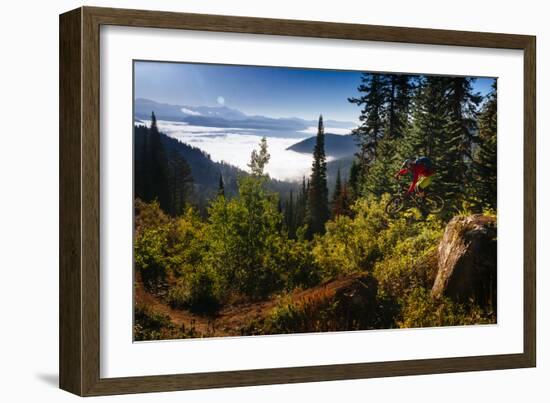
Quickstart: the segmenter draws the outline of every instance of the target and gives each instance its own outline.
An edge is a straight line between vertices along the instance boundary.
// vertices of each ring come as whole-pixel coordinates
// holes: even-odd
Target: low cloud
[[[184,114],[194,116],[201,116],[201,113],[196,111],[191,110],[186,108],[181,108],[181,110]]]
[[[176,139],[207,152],[213,160],[219,162],[223,161],[247,171],[251,151],[257,147],[263,135],[250,130],[239,130],[239,128],[218,128],[184,125],[176,122],[158,121],[159,130]],[[297,142],[310,136],[305,133],[302,139],[293,138],[267,137],[268,149],[271,156],[270,162],[266,167],[266,172],[273,178],[281,180],[294,181],[301,180],[302,176],[307,177],[310,173],[312,161],[311,155],[298,153],[285,149]]]

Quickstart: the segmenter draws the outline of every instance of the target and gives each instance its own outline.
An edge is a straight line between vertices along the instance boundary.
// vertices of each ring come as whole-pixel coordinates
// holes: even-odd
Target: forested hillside
[[[340,135],[329,133],[325,133],[325,152],[328,157],[339,158],[351,156],[356,154],[358,150],[356,139],[350,135]],[[294,144],[287,149],[290,150],[301,153],[309,154],[313,153],[316,141],[316,137],[314,136],[301,141]]]
[[[149,202],[155,199],[154,194],[159,194],[158,200],[166,211],[173,215],[181,214],[186,203],[194,206],[202,212],[205,212],[209,201],[216,197],[222,187],[224,194],[228,197],[236,196],[238,189],[238,177],[248,175],[245,171],[224,162],[215,162],[202,150],[170,137],[159,131],[156,125],[156,117],[153,112],[152,123],[150,128],[143,125],[134,126],[135,197]],[[266,185],[271,190],[287,195],[291,190],[296,190],[298,185],[269,178]],[[161,172],[155,180],[150,176],[151,172]],[[180,172],[177,177],[174,172]],[[175,200],[168,203],[168,199]],[[174,204],[168,208],[169,203]],[[152,157],[158,154],[157,158]]]

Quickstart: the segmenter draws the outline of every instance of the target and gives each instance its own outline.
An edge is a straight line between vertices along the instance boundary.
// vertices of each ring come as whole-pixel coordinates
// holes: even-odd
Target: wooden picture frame
[[[536,297],[535,292],[536,220],[535,67],[536,53],[535,36],[318,22],[102,8],[82,7],[60,15],[60,337],[60,388],[78,395],[85,396],[289,383],[425,374],[532,367],[536,365]],[[100,224],[99,119],[100,29],[102,25],[161,28],[359,40],[523,50],[524,54],[524,241],[523,249],[524,297],[523,353],[496,355],[282,368],[115,378],[100,378],[100,289],[99,266]]]

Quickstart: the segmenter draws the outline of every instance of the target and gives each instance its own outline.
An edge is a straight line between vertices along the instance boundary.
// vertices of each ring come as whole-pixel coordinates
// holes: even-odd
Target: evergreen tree
[[[285,205],[284,213],[284,217],[285,227],[287,231],[289,239],[294,239],[296,235],[296,221],[294,203],[294,198],[292,188],[289,193],[289,197]]]
[[[459,145],[446,131],[449,113],[448,109],[447,96],[448,83],[445,77],[426,76],[420,79],[414,101],[413,126],[409,134],[401,145],[401,155],[405,158],[415,158],[421,156],[425,156],[431,159],[436,169],[435,179],[437,183],[436,189],[442,196],[451,200],[459,192],[460,186],[455,180],[453,163],[460,160]]]
[[[295,214],[295,227],[296,229],[305,225],[306,223],[307,210],[308,200],[308,187],[304,176],[302,179],[302,185],[296,201]]]
[[[387,115],[385,132],[387,138],[394,139],[400,139],[404,137],[409,124],[409,116],[413,87],[412,80],[412,76],[401,74],[388,74],[387,101]]]
[[[457,201],[470,201],[472,194],[467,190],[472,189],[473,167],[472,165],[474,145],[477,141],[477,117],[479,105],[481,101],[479,94],[473,93],[472,84],[474,79],[465,77],[453,77],[448,79],[449,83],[448,96],[448,104],[449,114],[448,123],[446,127],[446,133],[451,146],[456,148],[459,159],[454,162],[454,180],[461,185],[460,190],[460,195]]]
[[[350,217],[352,216],[351,204],[351,200],[350,195],[349,186],[347,182],[344,182],[341,192],[339,206],[340,204],[340,214],[343,215]]]
[[[479,145],[474,155],[474,179],[472,183],[474,187],[474,193],[481,207],[488,207],[496,210],[497,202],[497,81],[495,80],[492,86],[492,91],[488,94],[485,102],[479,115],[479,132],[478,139]]]
[[[361,97],[348,99],[349,101],[363,106],[360,117],[361,125],[353,132],[358,137],[360,146],[360,169],[361,183],[355,193],[373,193],[379,195],[392,190],[391,175],[398,165],[399,156],[396,152],[396,145],[405,136],[409,126],[409,111],[411,102],[412,84],[412,77],[408,75],[386,74],[363,74],[362,83],[358,88],[359,92],[364,93]],[[350,177],[350,181],[355,188],[355,180]]]
[[[443,139],[448,113],[446,102],[446,86],[441,77],[429,76],[419,78],[418,85],[414,95],[413,122],[412,127],[405,140],[400,145],[400,154],[403,159],[418,156],[426,156],[434,160],[439,149],[439,141]]]
[[[313,154],[313,158],[312,171],[310,181],[308,197],[308,209],[307,213],[308,237],[312,238],[314,234],[320,233],[324,233],[324,224],[329,218],[328,194],[326,172],[326,159],[324,145],[325,138],[322,114],[319,119],[317,136]]]
[[[184,211],[185,205],[190,196],[192,189],[192,184],[193,180],[190,167],[184,159],[179,155],[175,153],[170,153],[168,157],[164,162],[165,170],[167,177],[167,187],[166,191],[168,199],[168,204],[162,208],[170,215],[175,216],[182,214]]]
[[[218,196],[225,197],[225,189],[224,184],[223,177],[220,171],[219,177],[218,194]]]
[[[383,137],[386,117],[386,104],[387,96],[386,79],[384,75],[371,73],[362,73],[361,82],[357,90],[362,94],[359,97],[349,98],[348,101],[362,107],[361,113],[359,118],[360,122],[360,126],[351,132],[357,137],[360,150],[358,155],[361,170],[363,176],[367,173],[369,167],[375,159],[378,142]]]
[[[396,149],[397,144],[403,140],[393,140],[389,136],[385,136],[379,141],[377,149],[377,156],[369,168],[369,173],[364,180],[360,192],[366,194],[372,194],[379,196],[385,193],[391,193],[395,185],[393,177],[399,166],[399,158]]]
[[[332,198],[331,206],[332,210],[332,217],[335,217],[341,214],[341,210],[342,206],[341,205],[342,185],[340,168],[338,167],[336,180]]]
[[[456,134],[460,136],[461,140],[461,152],[466,162],[471,162],[473,146],[477,139],[478,127],[477,128],[478,110],[482,99],[479,94],[473,92],[473,83],[476,78],[460,77],[454,77],[449,79],[449,92],[450,126],[455,128]]]
[[[349,186],[347,182],[342,182],[341,178],[340,171],[338,170],[336,182],[331,205],[332,209],[332,218],[342,215],[351,216],[351,202],[350,195]]]
[[[421,156],[428,156],[434,164],[435,170],[433,191],[437,192],[447,201],[446,206],[447,210],[451,212],[462,207],[462,203],[467,199],[467,186],[470,181],[471,152],[475,138],[476,126],[476,112],[479,102],[479,96],[472,91],[472,79],[460,77],[445,77],[427,76],[419,78],[414,100],[413,126],[399,146],[399,153],[402,158],[415,158]]]
[[[342,189],[342,185],[341,174],[340,168],[337,169],[337,174],[336,178],[335,185],[333,193],[332,204],[334,204],[334,201],[338,199],[340,197]]]
[[[405,136],[410,124],[410,115],[412,104],[412,100],[415,86],[418,76],[402,75],[397,76],[396,91],[396,120],[393,138],[401,138]]]
[[[148,129],[142,125],[134,126],[134,198],[138,198],[144,201],[151,199],[147,193],[147,188],[148,180],[147,176],[149,173],[146,168],[148,144],[147,146],[148,134]]]
[[[150,161],[149,166],[151,173],[150,177],[151,183],[149,184],[151,192],[151,199],[157,198],[162,208],[166,211],[170,209],[170,204],[168,192],[168,177],[166,163],[166,153],[161,141],[161,136],[157,126],[157,121],[154,112],[152,112],[151,121],[151,126],[149,132],[149,146],[150,144],[149,157]]]
[[[351,202],[354,202],[358,198],[360,193],[361,177],[361,170],[359,162],[355,158],[352,162],[350,169],[349,176],[348,186],[349,190],[349,197]]]

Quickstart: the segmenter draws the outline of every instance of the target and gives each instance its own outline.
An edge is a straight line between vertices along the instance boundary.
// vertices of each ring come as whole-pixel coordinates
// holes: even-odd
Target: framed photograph
[[[84,396],[532,367],[536,364],[535,285],[536,188],[535,155],[535,36],[518,35],[84,7],[60,15],[60,388]]]

